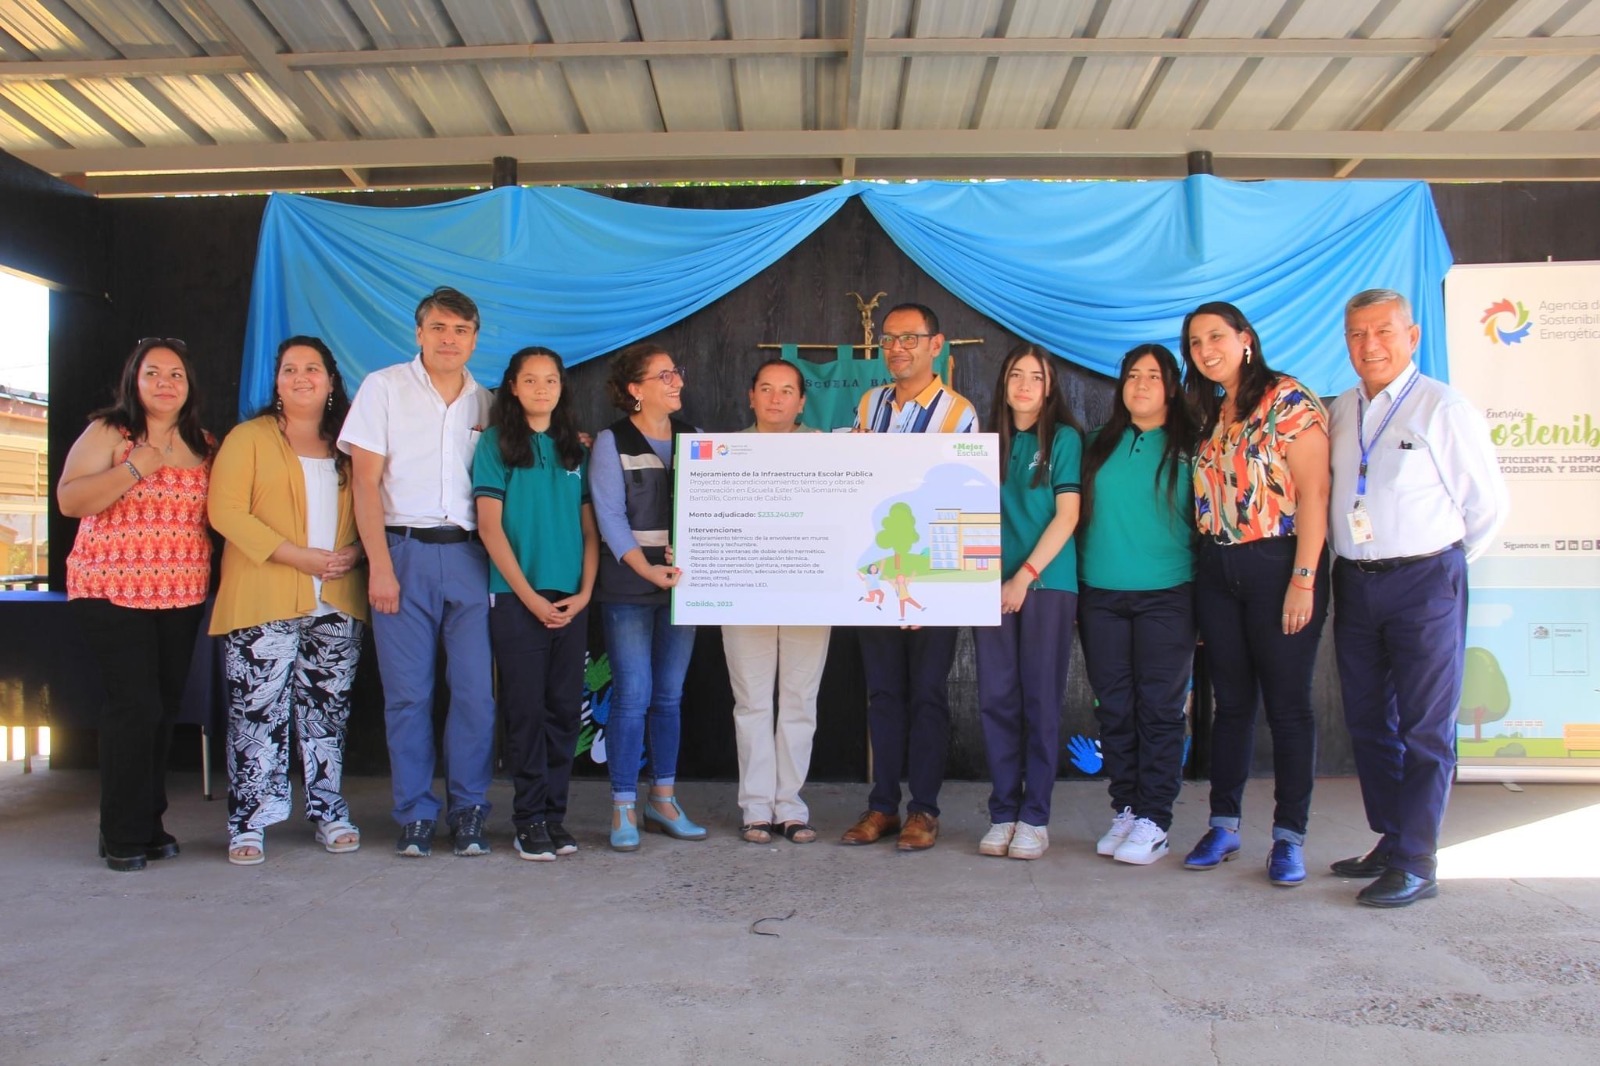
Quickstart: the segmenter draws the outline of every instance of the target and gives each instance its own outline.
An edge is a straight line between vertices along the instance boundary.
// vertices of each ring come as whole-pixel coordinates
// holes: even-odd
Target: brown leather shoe
[[[935,816],[920,811],[909,813],[899,836],[897,847],[900,851],[924,850],[933,847],[937,839],[939,830],[938,820]]]
[[[884,813],[873,810],[867,810],[862,814],[857,822],[842,835],[840,843],[848,845],[863,845],[876,842],[884,836],[898,832],[901,827],[901,821],[898,815]]]

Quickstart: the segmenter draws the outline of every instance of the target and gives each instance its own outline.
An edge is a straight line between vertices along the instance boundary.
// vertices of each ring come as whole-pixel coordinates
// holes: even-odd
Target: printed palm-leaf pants
[[[226,638],[225,665],[229,710],[227,757],[230,833],[263,828],[288,819],[292,805],[288,774],[291,726],[298,741],[303,770],[308,821],[329,821],[349,818],[341,787],[344,739],[350,710],[349,694],[359,660],[365,624],[341,612],[289,619],[233,631]]]

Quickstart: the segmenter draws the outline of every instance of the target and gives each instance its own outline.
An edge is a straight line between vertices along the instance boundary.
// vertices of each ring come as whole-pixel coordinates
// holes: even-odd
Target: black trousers
[[[564,820],[567,810],[570,778],[580,726],[588,632],[587,609],[577,614],[566,626],[551,630],[538,621],[513,593],[496,593],[489,617],[491,639],[500,682],[497,702],[508,733],[507,761],[512,774],[514,790],[513,821],[517,824]],[[570,594],[539,589],[540,594],[555,601]]]
[[[1079,599],[1079,626],[1089,681],[1097,699],[1096,715],[1113,811],[1130,808],[1135,816],[1149,819],[1164,831],[1171,827],[1173,805],[1180,794],[1186,721],[1185,704],[1193,669],[1196,635],[1192,582],[1170,588],[1144,591],[1118,591],[1082,586]]]
[[[868,694],[868,727],[872,746],[873,786],[869,794],[868,808],[882,813],[897,814],[901,795],[900,781],[904,774],[909,786],[908,813],[939,814],[938,796],[943,780],[950,728],[947,681],[954,657],[958,631],[956,627],[931,627],[914,630],[880,627],[860,627],[859,636]]]
[[[105,697],[99,731],[99,763],[101,782],[100,830],[111,854],[130,854],[141,850],[164,832],[162,821],[167,805],[165,778],[173,724],[177,717],[203,606],[160,609],[123,608],[104,599],[71,600],[84,638],[104,681]]]

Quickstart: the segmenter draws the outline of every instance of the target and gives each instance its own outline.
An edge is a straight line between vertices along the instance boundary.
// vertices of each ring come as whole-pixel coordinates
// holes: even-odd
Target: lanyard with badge
[[[1365,401],[1358,395],[1358,444],[1360,454],[1355,505],[1346,517],[1353,540],[1357,545],[1374,540],[1371,517],[1366,509],[1364,500],[1367,490],[1367,480],[1370,458],[1377,444],[1396,413],[1420,379],[1421,374],[1417,372],[1399,394],[1382,420],[1370,441],[1365,441],[1364,420]]]

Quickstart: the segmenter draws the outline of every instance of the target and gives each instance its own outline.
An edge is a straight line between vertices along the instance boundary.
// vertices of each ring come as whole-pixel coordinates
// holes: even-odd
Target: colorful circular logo
[[[1484,334],[1492,344],[1514,345],[1523,341],[1531,330],[1532,323],[1526,307],[1519,301],[1514,302],[1505,297],[1485,309],[1480,321],[1484,326]]]

